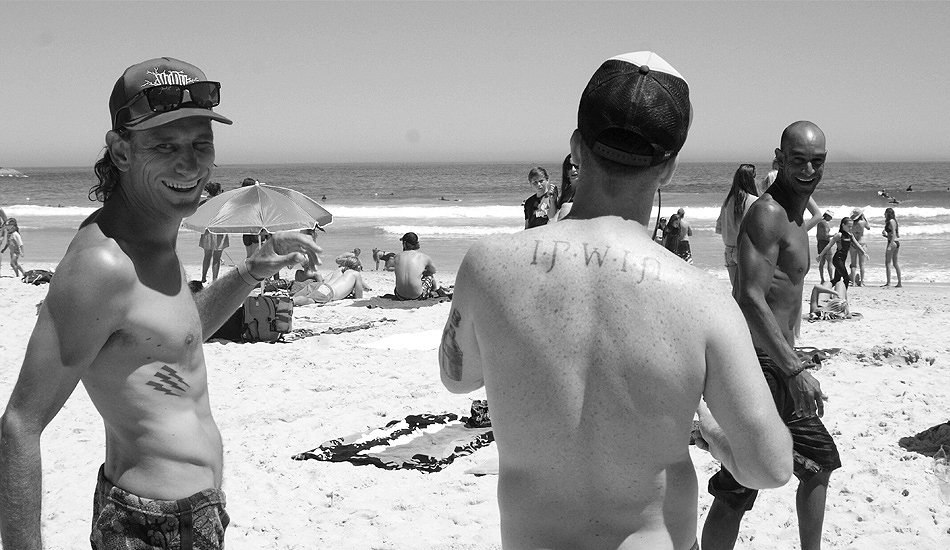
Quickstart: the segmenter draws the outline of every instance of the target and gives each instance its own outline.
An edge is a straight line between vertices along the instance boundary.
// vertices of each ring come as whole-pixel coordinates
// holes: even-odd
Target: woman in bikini
[[[835,271],[834,277],[831,281],[832,286],[843,279],[846,286],[850,286],[852,282],[846,262],[848,258],[851,247],[855,247],[862,254],[867,257],[866,249],[854,238],[850,231],[854,221],[849,217],[843,217],[839,226],[839,232],[834,235],[821,253],[822,256],[827,255],[833,246],[837,246],[832,261]]]
[[[308,283],[302,288],[293,293],[293,301],[295,306],[307,305],[316,303],[321,304],[350,297],[358,299],[363,297],[363,292],[371,289],[364,282],[360,273],[361,265],[356,257],[347,257],[338,268],[334,270],[326,277],[319,281],[315,280]]]
[[[898,252],[900,247],[899,234],[899,225],[893,208],[888,207],[885,211],[885,227],[881,235],[887,238],[887,246],[885,252],[886,284],[882,285],[885,287],[890,286],[891,278],[891,265],[893,265],[897,278],[897,282],[896,287],[901,287],[901,271],[898,261]]]

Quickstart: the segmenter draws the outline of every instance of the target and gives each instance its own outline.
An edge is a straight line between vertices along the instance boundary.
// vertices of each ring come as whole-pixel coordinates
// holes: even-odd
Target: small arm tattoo
[[[443,372],[452,380],[457,381],[461,381],[462,375],[463,353],[456,339],[456,334],[461,321],[461,313],[456,309],[452,307],[449,317],[449,321],[444,329],[440,351],[440,361]]]

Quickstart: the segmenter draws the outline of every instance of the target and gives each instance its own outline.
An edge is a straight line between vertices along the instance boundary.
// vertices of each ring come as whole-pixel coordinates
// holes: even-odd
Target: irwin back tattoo
[[[579,247],[567,241],[555,240],[551,243],[546,243],[536,239],[530,265],[538,265],[546,269],[545,273],[552,271],[559,262],[572,261],[581,261],[585,267],[603,269],[615,268],[624,273],[630,273],[638,284],[649,278],[655,280],[659,280],[660,262],[655,258],[651,257],[631,258],[632,251],[609,246],[602,247],[585,242]]]

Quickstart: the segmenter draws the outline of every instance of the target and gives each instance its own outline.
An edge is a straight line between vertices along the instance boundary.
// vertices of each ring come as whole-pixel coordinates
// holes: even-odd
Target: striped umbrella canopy
[[[302,193],[290,189],[257,183],[257,184],[228,191],[211,198],[201,205],[194,214],[183,220],[183,226],[188,229],[200,232],[252,234],[259,233],[262,229],[270,233],[287,230],[313,229],[318,226],[324,226],[332,223],[332,215],[314,200]]]

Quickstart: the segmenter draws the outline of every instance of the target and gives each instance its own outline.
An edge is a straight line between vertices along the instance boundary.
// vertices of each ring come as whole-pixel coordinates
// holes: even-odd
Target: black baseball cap
[[[691,120],[691,108],[688,85],[683,77],[668,63],[654,52],[642,51],[616,56],[604,62],[591,78],[580,100],[577,126],[586,145],[597,155],[622,164],[636,166],[655,166],[676,156],[685,143]]]

